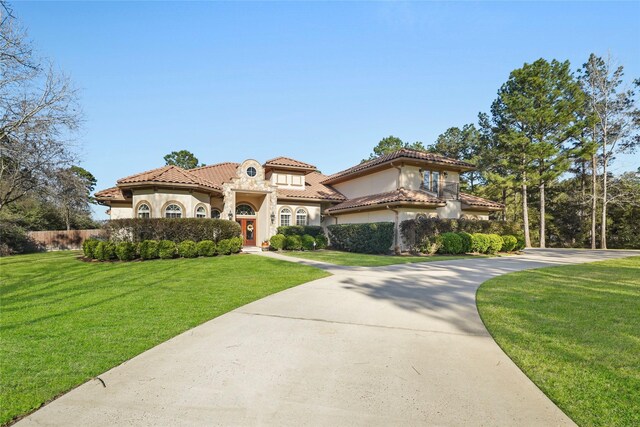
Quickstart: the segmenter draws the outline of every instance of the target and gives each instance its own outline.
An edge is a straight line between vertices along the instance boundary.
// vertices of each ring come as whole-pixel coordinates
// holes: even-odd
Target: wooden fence
[[[48,250],[58,250],[81,249],[83,242],[88,238],[100,236],[104,231],[100,229],[89,229],[87,230],[71,230],[41,231],[32,231],[28,233],[30,237],[42,245]]]

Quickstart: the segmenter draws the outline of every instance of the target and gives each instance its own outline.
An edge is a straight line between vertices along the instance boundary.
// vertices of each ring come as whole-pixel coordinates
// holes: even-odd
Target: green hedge
[[[338,224],[328,226],[330,241],[333,248],[344,251],[362,253],[386,253],[390,251],[393,244],[394,234],[394,223],[390,222],[380,222],[376,223],[350,224]]]
[[[269,242],[270,242],[270,247],[274,250],[280,250],[284,249],[285,242],[286,236],[282,234],[277,234],[273,236],[272,236]]]
[[[127,242],[121,242],[116,245],[116,250],[115,250],[117,258],[122,261],[130,261],[135,259],[137,255],[137,246],[135,243]]]
[[[158,241],[152,240],[145,240],[140,243],[138,247],[139,255],[140,253],[140,258],[144,260],[148,260],[155,259],[159,257],[159,245]]]
[[[196,258],[198,255],[196,242],[190,240],[186,240],[181,242],[178,246],[178,256],[185,258]]]
[[[197,247],[198,255],[200,256],[207,257],[211,257],[216,255],[216,247],[215,242],[214,242],[210,240],[204,240],[197,243]]]
[[[94,258],[101,261],[106,261],[111,260],[116,258],[116,249],[115,245],[111,242],[101,241],[96,246],[94,250]]]
[[[502,237],[496,234],[488,234],[487,236],[489,239],[489,244],[488,253],[493,254],[497,253],[497,252],[501,251],[503,244],[503,242]]]
[[[315,237],[316,246],[316,249],[324,249],[326,248],[328,244],[328,240],[326,236],[323,234],[321,234]]]
[[[508,252],[509,252],[513,251],[516,247],[518,242],[516,237],[512,235],[504,235],[503,237],[502,235],[503,243],[503,251]]]
[[[196,241],[211,240],[217,243],[221,240],[241,236],[240,225],[234,221],[218,219],[178,218],[174,219],[164,218],[157,218],[147,219],[133,218],[131,219],[119,219],[106,221],[103,227],[109,240],[115,242],[124,241],[141,242],[145,240],[170,240],[177,243],[187,240]]]
[[[472,236],[472,251],[478,253],[487,253],[489,249],[491,243],[488,235],[481,233],[473,233]]]
[[[89,238],[82,243],[82,249],[85,257],[93,259],[95,256],[94,252],[96,247],[100,241],[100,240]]]
[[[177,246],[175,242],[168,240],[161,240],[158,245],[158,252],[159,258],[164,259],[170,259],[174,258],[177,254]]]
[[[302,248],[302,240],[301,236],[297,235],[287,235],[286,237],[285,235],[284,249],[289,250],[301,250]]]
[[[522,228],[520,224],[509,221],[483,220],[457,219],[449,219],[429,218],[421,217],[421,218],[402,221],[400,225],[401,235],[405,244],[411,248],[419,246],[425,239],[434,240],[438,235],[449,232],[465,232],[471,234],[477,233],[520,236],[522,232]]]
[[[304,226],[299,226],[296,225],[292,226],[281,226],[277,228],[277,233],[287,236],[292,235],[304,236],[305,235],[310,235],[314,238],[319,235],[324,234],[323,228],[320,226],[314,226],[310,225]]]
[[[439,242],[440,243],[438,251],[439,253],[450,254],[460,254],[464,253],[465,244],[462,237],[458,233],[448,232],[449,233],[444,233],[438,236]]]

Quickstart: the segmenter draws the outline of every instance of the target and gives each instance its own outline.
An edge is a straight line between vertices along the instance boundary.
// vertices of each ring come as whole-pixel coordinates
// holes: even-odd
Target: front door
[[[246,246],[256,246],[256,232],[257,234],[256,219],[254,218],[238,218],[237,221],[240,225],[243,239],[243,244]]]

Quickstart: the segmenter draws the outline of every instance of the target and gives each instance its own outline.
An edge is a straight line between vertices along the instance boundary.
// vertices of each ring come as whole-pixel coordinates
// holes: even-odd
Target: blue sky
[[[628,79],[640,76],[640,2],[434,2],[412,3],[390,2],[262,2],[223,3],[217,2],[13,2],[13,7],[42,55],[52,58],[79,86],[86,121],[79,139],[83,166],[98,178],[98,189],[112,186],[118,178],[164,165],[163,156],[173,150],[188,149],[206,164],[252,158],[262,161],[284,154],[314,164],[328,174],[358,163],[380,139],[391,134],[411,142],[418,140],[428,144],[449,127],[476,121],[479,111],[487,111],[500,85],[507,79],[510,71],[538,58],[570,60],[575,70],[593,52],[604,55],[609,51],[625,68]],[[639,154],[620,157],[613,167],[616,172],[638,168]]]

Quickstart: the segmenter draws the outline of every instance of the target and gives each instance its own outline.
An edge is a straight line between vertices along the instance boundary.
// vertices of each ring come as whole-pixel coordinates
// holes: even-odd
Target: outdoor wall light
[[[271,213],[270,217],[271,221],[271,224],[274,224],[275,222],[275,217],[276,217],[275,213]]]
[[[231,212],[229,212],[228,215],[229,220],[231,221],[233,218],[233,213]]]

